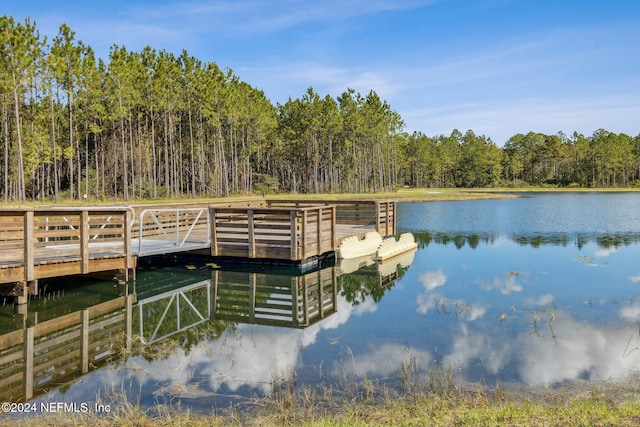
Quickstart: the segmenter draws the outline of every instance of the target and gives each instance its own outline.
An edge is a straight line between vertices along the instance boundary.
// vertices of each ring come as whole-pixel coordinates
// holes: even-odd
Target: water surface
[[[394,386],[404,363],[415,362],[422,372],[441,367],[452,370],[456,381],[489,385],[553,385],[567,382],[625,378],[640,369],[640,257],[640,193],[531,193],[519,199],[398,204],[398,229],[415,233],[420,249],[382,266],[363,259],[354,264],[328,262],[312,270],[201,263],[140,269],[135,285],[139,304],[133,307],[133,330],[140,342],[135,351],[39,399],[85,400],[97,390],[107,394],[123,390],[131,401],[147,406],[178,403],[197,412],[208,412],[251,397],[271,393],[278,382],[286,383],[295,374],[297,387],[366,378]]]

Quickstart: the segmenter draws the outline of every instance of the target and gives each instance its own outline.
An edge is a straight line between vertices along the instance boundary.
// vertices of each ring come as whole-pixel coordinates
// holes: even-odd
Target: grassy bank
[[[331,200],[358,199],[392,199],[400,201],[436,201],[486,199],[510,197],[502,193],[513,190],[497,189],[401,189],[397,191],[372,193],[316,194],[301,194],[297,193],[277,194],[267,194],[266,199]],[[86,201],[77,201],[63,200],[57,204],[52,201],[31,201],[23,203],[15,202],[0,202],[0,207],[47,206],[82,206],[86,205],[97,206],[110,206],[181,203],[198,202],[235,202],[265,199],[262,195],[209,198],[154,199],[135,199],[125,203],[121,200],[110,199],[100,200],[90,198]]]
[[[640,191],[640,189],[623,188],[605,189],[594,188],[582,189],[570,188],[527,187],[523,188],[483,188],[471,189],[449,188],[425,189],[403,188],[395,191],[371,193],[319,194],[267,194],[265,198],[272,199],[330,200],[357,199],[392,199],[402,202],[477,200],[486,199],[511,198],[516,197],[518,193],[535,192],[621,192]],[[51,201],[27,202],[22,204],[15,202],[0,202],[0,207],[43,206],[81,206],[85,205],[98,206],[115,206],[145,204],[174,203],[203,202],[234,202],[265,199],[262,195],[240,196],[212,198],[153,199],[135,199],[126,203],[121,200],[102,200],[90,199],[86,201],[75,201],[63,200],[57,205]]]
[[[226,408],[209,415],[197,415],[176,407],[161,406],[151,411],[143,411],[139,406],[128,403],[126,399],[110,398],[109,403],[113,409],[110,413],[101,415],[61,413],[19,420],[0,420],[0,426],[92,426],[97,427],[117,425],[126,426],[169,426],[173,427],[202,426],[465,426],[640,426],[640,385],[636,380],[622,383],[580,384],[551,389],[541,388],[508,391],[499,386],[489,389],[454,384],[449,374],[426,375],[419,383],[407,383],[399,393],[366,380],[340,389],[328,386],[298,389],[284,384],[266,398],[254,399],[241,407]]]

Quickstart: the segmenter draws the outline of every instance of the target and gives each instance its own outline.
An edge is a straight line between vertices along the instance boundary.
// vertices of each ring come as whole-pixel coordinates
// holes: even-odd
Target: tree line
[[[241,80],[229,69],[221,69],[215,62],[203,62],[183,51],[178,55],[146,46],[141,52],[128,51],[124,46],[112,45],[107,59],[96,58],[92,48],[82,43],[65,23],[50,42],[40,35],[33,21],[18,22],[4,15],[0,19],[0,197],[5,201],[107,199],[210,197],[267,192],[373,192],[404,187],[477,187],[507,185],[545,185],[594,187],[632,186],[638,182],[640,171],[640,138],[598,130],[592,136],[530,133],[514,135],[501,147],[471,131],[430,137],[418,132],[411,134],[404,132],[404,120],[374,90],[364,95],[348,88],[338,97],[321,96],[310,87],[301,97],[273,105],[262,91]]]

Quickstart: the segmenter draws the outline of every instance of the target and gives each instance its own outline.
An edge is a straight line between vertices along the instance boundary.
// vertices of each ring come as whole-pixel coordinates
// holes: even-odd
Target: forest
[[[106,59],[97,58],[91,47],[76,39],[73,30],[63,23],[51,41],[41,36],[33,21],[16,22],[11,16],[1,16],[0,27],[0,201],[121,200],[226,196],[277,193],[344,193],[390,191],[400,188],[532,186],[573,187],[640,187],[640,135],[632,136],[597,129],[592,135],[525,133],[513,135],[501,147],[485,136],[455,130],[449,135],[428,136],[421,132],[407,133],[400,115],[372,90],[364,95],[346,87],[340,96],[320,95],[310,87],[301,97],[273,105],[263,92],[213,62],[203,62],[183,51],[179,55],[145,46],[139,53],[114,44]]]

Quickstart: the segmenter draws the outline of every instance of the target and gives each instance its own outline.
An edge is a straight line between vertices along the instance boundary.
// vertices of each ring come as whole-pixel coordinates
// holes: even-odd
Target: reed
[[[551,388],[533,387],[510,389],[498,384],[494,386],[460,383],[452,371],[437,363],[427,372],[421,371],[415,356],[409,350],[406,358],[397,369],[394,380],[386,384],[382,381],[362,378],[349,371],[351,354],[346,350],[340,380],[331,383],[321,380],[315,386],[299,386],[295,371],[273,373],[270,393],[224,409],[214,409],[208,414],[196,414],[182,407],[179,402],[169,400],[147,410],[129,396],[139,394],[124,385],[101,391],[95,402],[113,408],[108,414],[87,413],[81,414],[65,413],[15,420],[0,417],[0,426],[89,426],[97,427],[117,425],[149,427],[162,426],[180,427],[187,426],[356,426],[436,425],[440,426],[583,425],[601,425],[634,426],[640,424],[640,382],[637,378],[622,382],[603,382],[597,385],[574,384]]]

